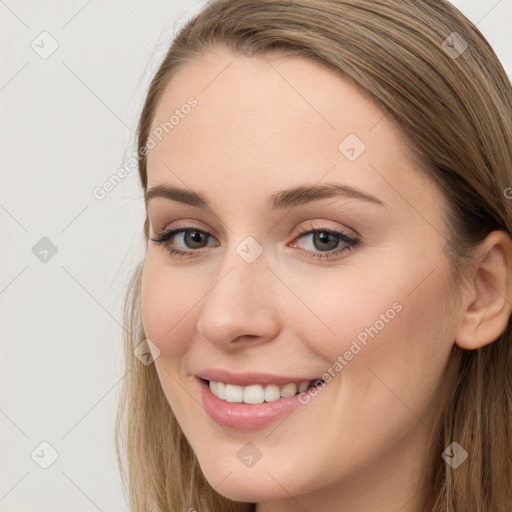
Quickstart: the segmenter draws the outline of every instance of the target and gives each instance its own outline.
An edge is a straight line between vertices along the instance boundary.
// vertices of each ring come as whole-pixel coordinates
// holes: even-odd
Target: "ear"
[[[474,350],[491,343],[497,339],[506,328],[512,308],[512,240],[505,231],[492,231],[480,245],[476,252],[476,262],[472,275],[471,284],[465,295],[466,299],[463,306],[462,318],[454,342],[461,348],[468,350]]]

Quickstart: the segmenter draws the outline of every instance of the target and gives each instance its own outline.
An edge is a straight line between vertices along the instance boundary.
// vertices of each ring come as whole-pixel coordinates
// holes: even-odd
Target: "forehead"
[[[231,183],[234,191],[262,192],[267,197],[273,190],[307,182],[318,183],[324,178],[364,187],[370,193],[381,196],[385,202],[396,203],[396,193],[408,196],[408,200],[420,205],[425,195],[425,186],[435,196],[436,190],[414,160],[404,135],[396,122],[347,79],[319,64],[303,58],[290,56],[243,57],[224,51],[215,51],[195,60],[179,70],[168,84],[161,98],[151,126],[151,135],[160,129],[160,138],[153,136],[156,146],[148,153],[148,189],[153,184],[168,183],[179,184],[178,178],[194,189],[212,191],[222,184],[227,191]],[[195,103],[193,108],[184,107],[192,97]]]

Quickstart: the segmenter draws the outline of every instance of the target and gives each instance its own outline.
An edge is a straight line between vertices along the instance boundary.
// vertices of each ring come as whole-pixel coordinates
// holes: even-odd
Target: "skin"
[[[161,351],[155,362],[162,388],[211,486],[234,501],[258,502],[258,511],[279,512],[342,510],[346,512],[419,512],[421,477],[428,455],[428,439],[449,385],[448,358],[455,342],[470,349],[489,343],[504,327],[511,309],[506,298],[510,288],[510,241],[498,234],[482,245],[481,259],[493,281],[490,289],[475,268],[469,281],[479,284],[456,298],[445,251],[444,197],[412,158],[399,126],[346,80],[315,63],[297,57],[247,58],[219,49],[182,68],[168,84],[152,124],[155,128],[193,95],[199,103],[148,155],[148,189],[161,183],[193,190],[207,197],[215,213],[163,198],[149,200],[150,239],[171,226],[190,226],[211,235],[199,249],[187,245],[181,233],[168,243],[197,255],[188,259],[170,255],[163,244],[148,241],[142,284],[142,317],[146,335]],[[248,432],[226,429],[212,420],[203,407],[194,373],[211,367],[302,376],[322,376],[350,347],[353,340],[397,302],[403,307],[336,375],[311,401],[271,427]],[[265,201],[272,193],[297,185],[327,183],[349,184],[382,200],[385,206],[353,198],[335,197],[283,210],[267,211]],[[309,229],[334,228],[360,239],[360,246],[328,259],[309,259],[301,250],[322,255],[322,246],[297,231],[301,226]],[[351,133],[365,143],[366,150],[351,163],[337,147]],[[249,265],[235,249],[249,235],[264,249],[261,255]],[[236,456],[248,441],[255,445],[263,457],[249,469]],[[341,239],[335,249],[346,245]]]

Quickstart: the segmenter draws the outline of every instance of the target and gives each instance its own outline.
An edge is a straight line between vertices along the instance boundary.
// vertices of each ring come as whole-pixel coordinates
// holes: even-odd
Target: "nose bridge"
[[[262,246],[253,236],[246,236],[241,242],[229,245],[222,257],[222,261],[218,268],[217,278],[218,284],[215,288],[220,285],[218,293],[229,292],[238,300],[242,307],[247,298],[251,302],[259,296],[262,297],[260,288],[264,288],[270,284],[270,278],[271,273],[267,266],[268,262]],[[221,279],[225,283],[220,283]]]
[[[198,329],[200,333],[214,343],[225,344],[241,336],[264,337],[272,336],[277,324],[275,316],[276,308],[272,306],[275,295],[272,291],[273,274],[267,267],[267,260],[264,254],[263,248],[253,236],[247,236],[239,243],[228,248],[224,254],[215,274],[215,280],[204,298],[198,323]]]

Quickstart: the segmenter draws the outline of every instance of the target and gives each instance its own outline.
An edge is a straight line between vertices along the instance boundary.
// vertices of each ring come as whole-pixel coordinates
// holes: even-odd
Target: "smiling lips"
[[[320,383],[326,383],[322,379],[305,377],[272,375],[267,373],[257,373],[249,372],[236,374],[223,369],[209,369],[196,374],[199,390],[205,409],[213,420],[222,426],[239,430],[252,430],[268,426],[300,406],[299,394]]]
[[[196,375],[208,384],[211,392],[217,397],[228,402],[237,403],[258,404],[276,401],[282,398],[288,398],[308,390],[312,386],[322,379],[304,377],[275,375],[267,373],[248,372],[242,373],[235,373],[222,369],[206,369]]]
[[[276,384],[268,384],[265,386],[258,384],[243,386],[216,381],[209,381],[209,387],[212,393],[217,397],[228,402],[252,404],[260,404],[264,402],[272,402],[283,398],[287,398],[303,392],[310,388],[316,382],[316,378],[314,381],[303,381],[299,383],[289,383],[279,386]]]

